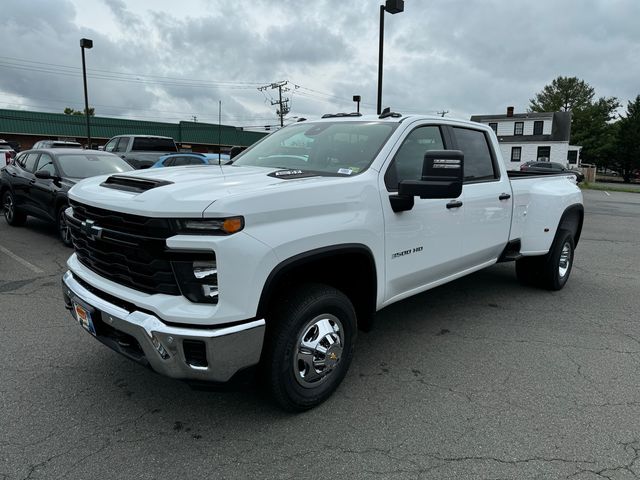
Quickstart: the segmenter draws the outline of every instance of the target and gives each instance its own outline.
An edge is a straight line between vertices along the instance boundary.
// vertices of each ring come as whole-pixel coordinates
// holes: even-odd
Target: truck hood
[[[300,186],[301,182],[311,183],[339,181],[345,178],[318,176],[283,175],[280,179],[269,175],[282,170],[273,168],[227,165],[229,166],[194,166],[162,168],[136,171],[118,175],[121,178],[126,178],[156,181],[158,185],[143,191],[130,191],[115,185],[110,188],[102,185],[111,175],[98,176],[81,181],[69,191],[69,198],[76,201],[98,207],[137,215],[159,217],[199,217],[216,200],[267,189],[285,189]]]

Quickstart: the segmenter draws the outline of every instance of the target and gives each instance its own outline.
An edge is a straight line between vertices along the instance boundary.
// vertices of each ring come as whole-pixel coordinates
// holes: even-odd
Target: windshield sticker
[[[350,175],[353,171],[352,169],[348,168],[340,168],[337,173],[339,174]]]

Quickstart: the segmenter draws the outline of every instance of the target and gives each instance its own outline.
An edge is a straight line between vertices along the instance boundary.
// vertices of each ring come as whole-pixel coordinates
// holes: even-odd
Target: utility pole
[[[283,127],[284,125],[284,117],[290,112],[290,108],[289,104],[290,98],[282,98],[282,93],[291,90],[287,86],[289,83],[289,81],[281,81],[258,87],[258,91],[265,91],[268,89],[278,89],[278,100],[270,100],[271,105],[277,105],[279,106],[276,112],[280,119],[280,126]]]
[[[442,117],[443,117],[450,112],[448,111],[443,111],[445,110],[439,112],[435,112]]]

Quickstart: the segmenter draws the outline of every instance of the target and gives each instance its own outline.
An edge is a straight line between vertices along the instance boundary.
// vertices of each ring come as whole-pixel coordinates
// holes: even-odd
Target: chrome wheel
[[[293,363],[294,375],[299,384],[306,388],[313,388],[324,382],[340,362],[344,345],[344,332],[342,324],[336,316],[329,314],[324,314],[316,317],[305,325],[297,341],[297,351],[294,356]]]
[[[568,271],[571,263],[571,257],[572,253],[571,250],[571,246],[569,242],[565,242],[563,245],[559,260],[558,271],[560,278],[564,278]]]
[[[4,197],[3,207],[4,211],[4,215],[7,222],[10,223],[13,221],[14,215],[14,209],[13,200],[11,194],[7,193]]]

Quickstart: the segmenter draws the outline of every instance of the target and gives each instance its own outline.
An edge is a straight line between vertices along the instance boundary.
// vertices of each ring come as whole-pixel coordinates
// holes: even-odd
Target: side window
[[[120,137],[118,140],[117,147],[113,150],[116,152],[126,152],[129,142],[129,137]]]
[[[393,191],[397,190],[399,182],[403,180],[421,180],[424,160],[424,154],[429,150],[443,150],[445,147],[439,126],[423,126],[415,129],[407,136],[398,150],[385,175],[385,184],[388,189]]]
[[[104,150],[108,152],[113,152],[119,139],[118,140],[117,138],[110,141],[105,145]]]
[[[472,180],[470,181],[493,179],[497,177],[494,167],[491,153],[485,133],[481,131],[464,128],[453,128],[459,149],[464,153],[464,174],[465,180]]]
[[[45,154],[41,154],[40,158],[38,162],[38,165],[35,171],[43,171],[47,172],[52,175],[56,175],[56,169],[52,159],[49,155]]]
[[[162,164],[165,168],[166,167],[174,166],[175,162],[175,157],[171,157],[164,160]]]
[[[36,162],[39,156],[39,153],[29,153],[26,158],[25,162],[24,163],[24,169],[30,172],[33,172],[35,168]]]

